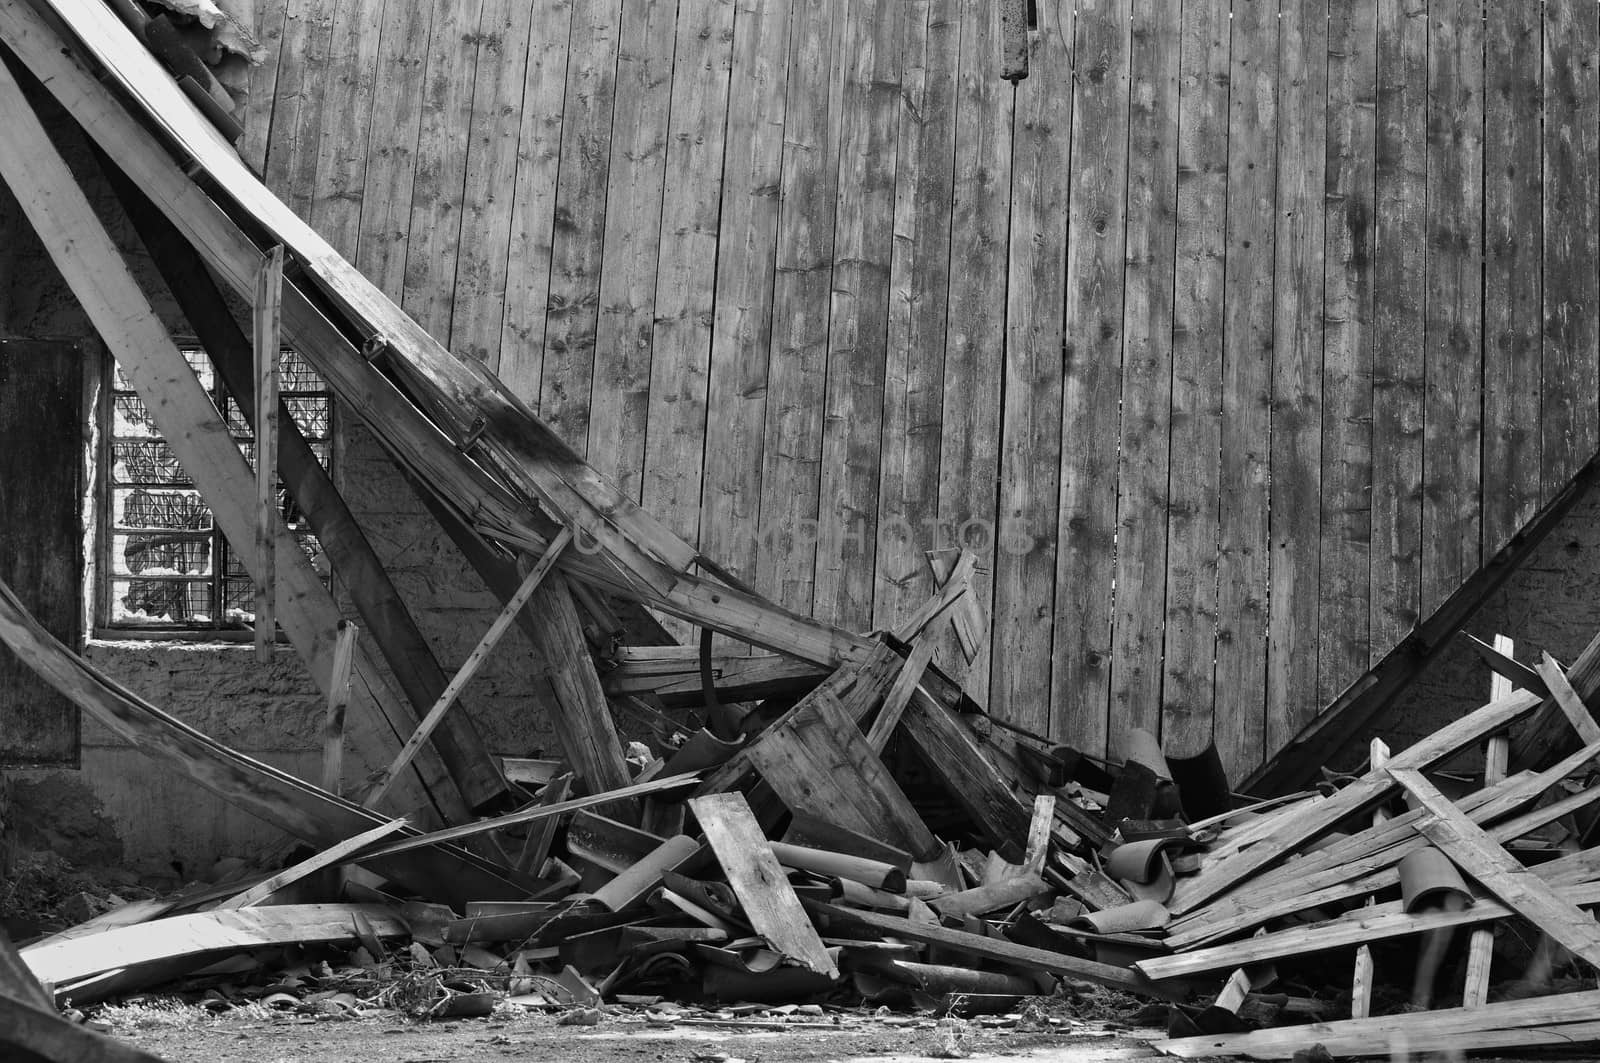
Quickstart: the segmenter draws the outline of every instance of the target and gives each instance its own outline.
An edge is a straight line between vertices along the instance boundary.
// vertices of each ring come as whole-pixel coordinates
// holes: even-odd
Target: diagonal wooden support
[[[267,254],[257,275],[252,310],[255,383],[255,469],[256,501],[255,646],[258,663],[270,663],[276,642],[275,602],[274,521],[276,512],[279,382],[279,350],[281,343],[281,318],[284,253],[283,245],[277,245]]]
[[[8,69],[0,68],[0,124],[7,129],[7,150],[0,153],[0,171],[56,265],[177,456],[211,506],[218,525],[253,566],[255,507],[253,478],[224,421],[158,318]],[[331,597],[294,539],[274,520],[275,558],[284,600],[280,621],[324,692],[330,687],[333,641],[338,615]],[[465,816],[467,809],[435,758],[412,776],[395,798],[407,809],[431,804],[446,818]],[[375,672],[364,669],[356,717],[360,748],[370,754],[397,740],[378,729],[393,701]]]
[[[1550,691],[1550,696],[1563,714],[1580,740],[1586,744],[1600,741],[1600,728],[1573,686],[1568,674],[1548,652],[1541,652],[1541,660],[1535,669]]]
[[[866,736],[866,742],[875,752],[882,753],[923,677],[937,648],[937,640],[925,633],[916,643],[886,695]]]
[[[1390,775],[1432,815],[1419,822],[1419,829],[1464,872],[1474,878],[1510,908],[1594,966],[1600,966],[1600,923],[1558,894],[1510,855],[1496,840],[1469,819],[1416,770],[1390,768]]]
[[[568,529],[562,532],[538,561],[504,607],[430,710],[376,783],[364,804],[370,809],[383,799],[393,781],[413,759],[441,722],[464,688],[476,675],[490,654],[506,633],[572,540],[572,531]]]

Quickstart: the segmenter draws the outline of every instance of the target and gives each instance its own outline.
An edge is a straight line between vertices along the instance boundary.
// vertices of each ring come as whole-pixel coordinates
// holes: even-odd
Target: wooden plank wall
[[[1569,478],[1600,442],[1600,63],[1600,9],[1587,0],[1508,5],[1466,0],[1041,0],[1027,81],[999,80],[1000,28],[993,0],[469,0],[290,0],[258,6],[273,57],[256,75],[244,152],[276,188],[460,355],[486,360],[599,467],[705,551],[782,603],[857,628],[889,626],[933,592],[924,551],[964,543],[981,552],[977,589],[992,630],[966,686],[1014,722],[1114,754],[1128,725],[1156,727],[1182,752],[1215,739],[1231,769],[1250,768],[1408,632]]]

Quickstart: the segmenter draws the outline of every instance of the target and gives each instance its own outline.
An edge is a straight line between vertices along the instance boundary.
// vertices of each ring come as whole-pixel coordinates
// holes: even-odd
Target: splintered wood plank
[[[772,315],[761,492],[756,588],[784,607],[804,612],[812,609],[818,514],[818,464],[821,455],[830,280],[833,263],[839,119],[833,97],[844,76],[843,46],[846,0],[798,0],[792,11],[789,70]]]
[[[690,806],[727,877],[750,924],[776,951],[815,972],[836,978],[837,970],[742,795],[736,793],[708,795],[691,799]]]
[[[611,128],[594,370],[597,386],[589,403],[588,451],[597,467],[633,499],[641,496],[651,386],[652,332],[656,298],[657,256],[660,243],[670,107],[673,89],[676,4],[630,2],[622,5],[616,72],[616,95]]]
[[[909,703],[931,660],[937,645],[929,633],[922,636],[912,650],[885,696],[866,738],[867,743],[873,750],[881,753],[885,748],[905,709]]]
[[[1217,646],[1219,513],[1224,364],[1226,219],[1229,152],[1230,13],[1228,0],[1202,0],[1185,8],[1182,22],[1177,172],[1177,223],[1172,345],[1171,439],[1170,485],[1166,517],[1167,544],[1161,728],[1162,745],[1168,755],[1188,758],[1204,752],[1213,743],[1215,719],[1214,664]],[[1253,709],[1230,690],[1223,695],[1224,714]]]
[[[388,821],[345,840],[274,874],[251,888],[223,901],[216,906],[216,910],[240,909],[254,907],[268,902],[273,894],[319,871],[355,859],[361,850],[407,826],[407,821],[403,818]]]
[[[271,110],[271,128],[263,164],[264,182],[299,215],[307,217],[311,203],[321,130],[326,114],[322,90],[337,0],[286,0],[280,54]]]
[[[876,836],[925,860],[939,845],[837,697],[822,691],[808,698],[808,708],[768,728],[747,750],[748,756],[768,784],[791,809],[804,811],[848,829]]]
[[[1483,418],[1482,376],[1484,361],[1483,332],[1484,118],[1484,28],[1479,0],[1448,0],[1420,20],[1428,25],[1428,243],[1425,358],[1428,369],[1425,458],[1428,486],[1423,496],[1422,615],[1432,612],[1478,568],[1483,555],[1480,513],[1484,482],[1480,465]],[[1600,355],[1598,348],[1588,355],[1592,369]],[[1600,92],[1600,83],[1592,83],[1589,91]],[[1590,140],[1600,148],[1600,134]],[[1374,580],[1375,591],[1386,584]],[[1600,123],[1600,109],[1591,118]]]
[[[1504,546],[1541,503],[1541,357],[1543,184],[1541,160],[1542,100],[1541,8],[1528,4],[1485,4],[1483,154],[1490,163],[1483,170],[1483,467],[1482,532],[1485,557]]]
[[[1551,498],[1597,449],[1597,407],[1591,398],[1600,386],[1597,369],[1600,324],[1592,310],[1600,301],[1595,261],[1600,257],[1600,82],[1600,67],[1590,60],[1600,48],[1596,8],[1579,0],[1554,0],[1544,6],[1543,49],[1543,224],[1542,395],[1538,420],[1541,432],[1541,499]]]
[[[1375,662],[1415,626],[1421,612],[1423,534],[1424,320],[1424,279],[1428,277],[1430,247],[1427,241],[1429,156],[1429,12],[1403,0],[1377,0],[1375,194],[1372,336],[1376,351],[1372,382],[1371,584],[1375,588],[1368,612],[1370,640],[1365,663]]]
[[[1600,924],[1525,868],[1483,829],[1472,822],[1417,771],[1389,767],[1391,776],[1432,815],[1419,823],[1418,828],[1463,871],[1474,878],[1509,907],[1591,964],[1600,967]]]
[[[1463,992],[1463,1007],[1481,1006],[1487,1003],[1494,948],[1493,927],[1475,929],[1470,938]],[[1484,756],[1484,787],[1495,785],[1506,777],[1509,757],[1509,739],[1505,734],[1492,736],[1486,745]],[[1508,696],[1515,689],[1504,675],[1494,674],[1491,679],[1490,700]],[[1514,652],[1513,639],[1497,634],[1494,638],[1493,650],[1510,658]]]
[[[409,233],[400,303],[405,312],[442,344],[449,341],[461,232],[466,168],[475,108],[473,96],[480,39],[479,18],[483,0],[453,0],[435,11],[428,45],[409,219]]]
[[[762,0],[738,0],[733,25],[732,84],[737,86],[728,99],[707,406],[718,414],[708,419],[702,480],[701,548],[746,582],[755,580],[773,294],[789,66],[790,5],[773,5]]]
[[[1323,266],[1324,239],[1323,218],[1328,53],[1326,0],[1281,6],[1279,25],[1279,95],[1273,325],[1269,590],[1266,749],[1278,749],[1314,716],[1318,705],[1317,670],[1322,398]]]
[[[654,280],[655,309],[643,489],[643,504],[691,543],[698,538],[708,414],[721,415],[708,406],[708,397],[717,256],[720,243],[718,224],[734,18],[734,0],[685,0],[680,5],[666,169],[666,193],[660,226],[660,256]]]
[[[1271,454],[1271,384],[1274,322],[1273,273],[1276,228],[1279,22],[1276,5],[1256,2],[1237,6],[1231,24],[1225,272],[1224,345],[1222,356],[1222,419],[1215,697],[1229,707],[1213,720],[1213,738],[1228,777],[1237,780],[1257,762],[1265,745],[1267,624],[1269,469]]]
[[[563,105],[573,7],[573,0],[532,0],[530,32],[522,99],[505,286],[505,300],[498,354],[486,362],[514,393],[536,409],[541,392],[545,331],[554,238],[557,180],[563,132]]]
[[[1114,620],[1111,653],[1111,714],[1116,723],[1108,738],[1112,757],[1125,753],[1127,731],[1138,727],[1157,735],[1160,725],[1162,632],[1165,616],[1166,526],[1146,515],[1165,512],[1168,506],[1174,274],[1181,6],[1155,0],[1134,0],[1131,69],[1123,323],[1124,345],[1118,485]],[[1103,393],[1093,401],[1107,402]]]
[[[902,4],[881,5],[874,0],[846,0],[839,150],[840,168],[834,237],[834,265],[830,290],[818,516],[817,568],[812,612],[853,630],[868,627],[872,618],[872,588],[886,357],[888,303],[893,240],[901,59],[899,52]]]
[[[1003,403],[992,618],[995,644],[1004,649],[991,660],[989,705],[1007,707],[1005,718],[1037,734],[1051,733],[1051,673],[1062,440],[1062,334],[1071,167],[1062,165],[1062,136],[1072,128],[1072,6],[1048,5],[1039,9],[1040,32],[1028,35],[1030,76],[1016,85],[1011,140],[1011,211],[1007,249]]]
[[[356,643],[359,633],[358,626],[347,620],[341,620],[338,625],[329,690],[327,694],[322,738],[323,742],[321,782],[323,789],[337,795],[342,789],[344,748],[347,711],[351,693],[352,673]]]
[[[891,629],[935,593],[934,582],[929,580],[923,554],[938,536],[939,448],[942,420],[943,340],[949,285],[956,81],[959,45],[959,0],[909,0],[902,15],[903,39],[894,215],[884,399],[883,448],[879,482],[873,626]],[[940,659],[952,675],[962,674],[944,631],[929,632],[941,645]]]
[[[454,353],[490,364],[498,363],[505,312],[509,243],[519,221],[514,217],[516,180],[534,4],[521,0],[483,0],[478,29],[478,47],[471,101],[471,117],[465,143],[466,159],[448,345]]]
[[[1319,598],[1317,705],[1329,701],[1365,670],[1369,663],[1372,515],[1373,284],[1375,145],[1373,96],[1376,88],[1377,0],[1356,0],[1331,8],[1328,26],[1328,126],[1327,130],[1325,316],[1323,372],[1324,404],[1321,462],[1321,577]]]
[[[1052,669],[1053,733],[1092,755],[1106,752],[1110,727],[1108,703],[1111,668],[1112,580],[1116,536],[1117,410],[1105,397],[1119,392],[1122,369],[1124,233],[1131,28],[1129,0],[1087,0],[1077,6],[1075,50],[1079,60],[1074,92],[1064,321],[1062,468]]]
[[[1008,224],[1013,90],[995,76],[1000,44],[999,6],[986,0],[959,0],[959,48],[954,122],[956,131],[949,259],[951,271],[943,337],[943,384],[939,439],[939,517],[929,547],[964,546],[979,554],[974,596],[986,613],[992,616],[992,576],[995,560],[995,483],[998,475],[1004,322],[996,307],[1003,305],[1006,280],[1006,229]],[[990,700],[988,656],[980,656],[965,673],[962,686],[1004,718],[1013,707]]]
[[[426,57],[435,6],[432,0],[420,0],[416,3],[385,3],[364,171],[360,191],[360,223],[353,263],[383,293],[398,303],[404,288],[414,182],[425,89]]]
[[[255,582],[255,647],[258,664],[270,663],[276,638],[275,605],[275,574],[273,544],[276,505],[279,395],[279,361],[284,254],[282,245],[275,245],[265,258],[257,275],[252,311],[253,338],[256,517],[255,552],[257,571]]]
[[[330,35],[326,66],[320,76],[319,103],[324,112],[316,148],[316,167],[307,220],[343,256],[353,261],[357,255],[362,199],[373,113],[380,93],[377,78],[386,4],[380,2],[346,3],[337,4]]]
[[[621,0],[574,0],[554,210],[556,216],[544,334],[544,359],[539,408],[542,419],[581,454],[588,444],[588,411],[591,398],[609,166]]]
[[[1568,676],[1547,652],[1542,652],[1540,662],[1535,668],[1550,692],[1550,697],[1563,714],[1580,740],[1585,743],[1600,741],[1600,724],[1596,723],[1583,699],[1575,690]]]

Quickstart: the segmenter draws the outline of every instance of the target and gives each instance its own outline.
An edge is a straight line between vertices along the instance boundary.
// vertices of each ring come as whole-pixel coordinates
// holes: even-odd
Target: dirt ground
[[[1056,1063],[1117,1063],[1158,1057],[1129,1031],[1073,1021],[1045,1031],[984,1025],[983,1020],[943,1020],[898,1016],[885,1023],[867,1015],[835,1017],[820,1023],[782,1023],[745,1020],[746,1024],[655,1023],[636,1013],[610,1013],[594,1026],[558,1026],[557,1016],[500,1009],[492,1017],[415,1024],[392,1015],[358,1018],[266,1017],[241,1011],[212,1019],[105,1016],[116,1035],[174,1063],[503,1063],[508,1060],[544,1060],[577,1063],[855,1063],[905,1063],[934,1059],[964,1058],[977,1063],[1046,1059]]]

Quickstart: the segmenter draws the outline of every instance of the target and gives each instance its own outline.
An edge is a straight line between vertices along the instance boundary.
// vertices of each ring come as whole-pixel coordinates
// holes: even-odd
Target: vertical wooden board
[[[1375,165],[1374,95],[1376,88],[1377,0],[1353,0],[1332,10],[1328,28],[1328,107],[1324,285],[1325,321],[1323,374],[1321,575],[1317,704],[1326,704],[1368,666],[1371,533],[1374,183]]]
[[[1063,336],[1063,409],[1061,510],[1059,519],[1054,646],[1052,655],[1053,735],[1088,753],[1101,754],[1107,749],[1111,653],[1112,590],[1116,534],[1116,473],[1119,414],[1112,397],[1121,391],[1123,319],[1123,272],[1131,30],[1129,0],[1084,0],[1077,11],[1069,215]]]
[[[340,254],[353,260],[357,253],[363,189],[368,156],[368,141],[377,92],[376,78],[381,44],[385,4],[381,0],[347,1],[335,10],[328,50],[328,65],[322,77],[321,99],[326,114],[320,128],[308,221]]]
[[[828,321],[828,294],[831,281],[839,122],[832,92],[842,73],[843,0],[797,0],[793,11],[780,198],[762,472],[757,587],[784,607],[806,612],[812,607],[818,516],[818,498]]]
[[[1279,24],[1279,95],[1274,290],[1271,450],[1269,515],[1270,559],[1266,744],[1253,755],[1279,747],[1318,711],[1317,673],[1321,454],[1323,302],[1323,210],[1328,59],[1327,44],[1328,4],[1324,1],[1282,3]]]
[[[680,5],[677,56],[673,78],[672,118],[667,159],[667,190],[660,233],[661,253],[657,274],[644,491],[645,506],[691,543],[697,541],[703,464],[707,431],[708,395],[725,128],[727,117],[735,0],[686,0]]]
[[[1236,781],[1257,762],[1265,748],[1268,537],[1271,390],[1274,326],[1273,273],[1277,208],[1278,44],[1278,0],[1241,0],[1233,14],[1230,76],[1224,328],[1215,699],[1227,709],[1214,718],[1214,739],[1228,777]]]
[[[1166,513],[1169,496],[1169,423],[1172,380],[1171,356],[1176,212],[1178,82],[1182,7],[1157,0],[1133,0],[1123,321],[1124,347],[1118,488],[1114,624],[1112,633],[1111,714],[1116,723],[1109,736],[1112,755],[1121,755],[1126,732],[1135,727],[1157,733],[1160,718],[1162,630],[1165,615]],[[1110,401],[1104,393],[1096,401]]]
[[[1189,0],[1184,9],[1181,50],[1177,174],[1177,221],[1172,340],[1172,384],[1170,488],[1166,517],[1167,550],[1161,734],[1168,755],[1196,756],[1213,742],[1221,444],[1223,401],[1225,274],[1231,36],[1228,0]],[[1229,697],[1224,712],[1243,709]]]
[[[81,644],[80,606],[83,584],[82,474],[84,437],[82,425],[85,351],[70,343],[0,339],[0,577],[51,635],[75,649]],[[9,649],[0,649],[0,766],[77,764],[79,753],[79,710]]]
[[[1423,528],[1423,471],[1424,283],[1429,263],[1426,227],[1429,156],[1429,10],[1403,0],[1377,0],[1375,207],[1373,258],[1371,481],[1370,639],[1363,667],[1377,661],[1415,625],[1419,616]]]
[[[1483,198],[1483,6],[1480,0],[1435,0],[1428,23],[1428,86],[1427,221],[1429,250],[1426,278],[1426,357],[1428,369],[1424,468],[1428,471],[1423,513],[1421,614],[1427,616],[1479,568],[1481,555],[1482,340]],[[1596,304],[1588,303],[1588,315],[1592,320]]]
[[[385,5],[373,107],[361,199],[360,228],[354,265],[390,299],[398,302],[403,292],[413,194],[413,178],[420,128],[426,57],[433,12],[431,0],[396,0]]]
[[[938,522],[939,444],[942,422],[943,339],[949,279],[957,63],[959,55],[959,0],[910,0],[902,17],[903,40],[894,215],[894,246],[891,263],[882,442],[874,573],[874,627],[891,628],[935,593],[924,552],[936,546]],[[961,674],[946,629],[938,627],[922,637],[940,639],[940,659],[951,674]]]
[[[880,5],[873,0],[844,0],[847,9],[840,130],[840,169],[834,239],[819,495],[817,567],[812,612],[852,630],[870,626],[886,357],[888,303],[893,237],[898,112],[901,68],[900,29],[903,12],[901,4]]]
[[[675,29],[682,17],[676,4],[636,2],[623,4],[618,46],[614,113],[611,127],[598,312],[594,357],[595,388],[589,405],[588,452],[592,463],[635,501],[641,497],[650,396],[655,294],[672,95],[675,91]]]
[[[555,220],[554,204],[563,125],[563,101],[573,0],[533,0],[514,184],[501,336],[498,354],[487,362],[513,393],[534,408],[538,407],[543,372],[545,320],[549,291]]]
[[[1068,5],[1047,5],[1039,9],[1040,32],[1030,35],[1029,77],[1016,84],[1012,127],[1011,196],[1007,268],[1001,456],[993,575],[994,595],[992,624],[995,644],[1005,649],[990,662],[990,705],[1009,705],[1008,719],[1036,733],[1049,734],[1051,723],[1051,668],[1062,439],[1062,345],[1068,210],[1072,162],[1067,153],[1072,122],[1072,12]]]
[[[539,410],[543,420],[581,454],[586,452],[600,283],[621,0],[574,0],[555,204],[555,221],[544,335],[544,359]]]
[[[264,173],[265,161],[276,102],[276,90],[286,16],[287,4],[280,2],[258,5],[254,31],[266,54],[263,63],[249,67],[247,78],[247,91],[242,115],[237,115],[245,129],[236,147],[243,161],[258,175]]]
[[[995,485],[998,474],[1004,320],[996,308],[1003,305],[1006,271],[1012,88],[997,76],[1000,34],[998,6],[983,0],[961,0],[955,119],[954,182],[952,188],[949,289],[944,340],[937,538],[931,549],[965,545],[979,555],[972,594],[990,616],[995,550]],[[964,687],[982,700],[989,687],[988,657],[980,655],[966,674]],[[989,710],[1007,716],[1012,707],[990,701]],[[991,653],[1006,651],[991,640]]]
[[[410,213],[410,236],[407,246],[401,304],[406,313],[442,344],[449,341],[469,144],[468,135],[475,119],[473,93],[478,55],[480,0],[453,0],[435,11],[427,55]]]
[[[707,406],[716,413],[708,419],[703,468],[700,531],[700,549],[749,583],[755,578],[772,306],[785,125],[791,2],[738,0],[735,13],[731,81],[737,88],[729,94],[727,115]]]
[[[274,89],[273,118],[263,170],[267,186],[304,219],[309,213],[320,132],[325,115],[322,99],[336,0],[287,0],[278,73]]]
[[[1541,502],[1541,269],[1543,210],[1541,143],[1542,74],[1541,11],[1532,5],[1490,3],[1485,6],[1484,194],[1483,447],[1482,555],[1493,556],[1534,513]]]
[[[466,148],[467,154],[448,346],[457,354],[495,365],[498,358],[505,310],[509,244],[516,225],[514,195],[533,14],[533,6],[525,0],[484,0],[479,22],[479,44],[472,95],[472,113]]]
[[[1600,324],[1594,311],[1600,302],[1595,265],[1600,251],[1600,95],[1596,6],[1579,0],[1552,0],[1544,6],[1544,158],[1543,327],[1541,427],[1541,501],[1548,501],[1596,450],[1597,334]]]

